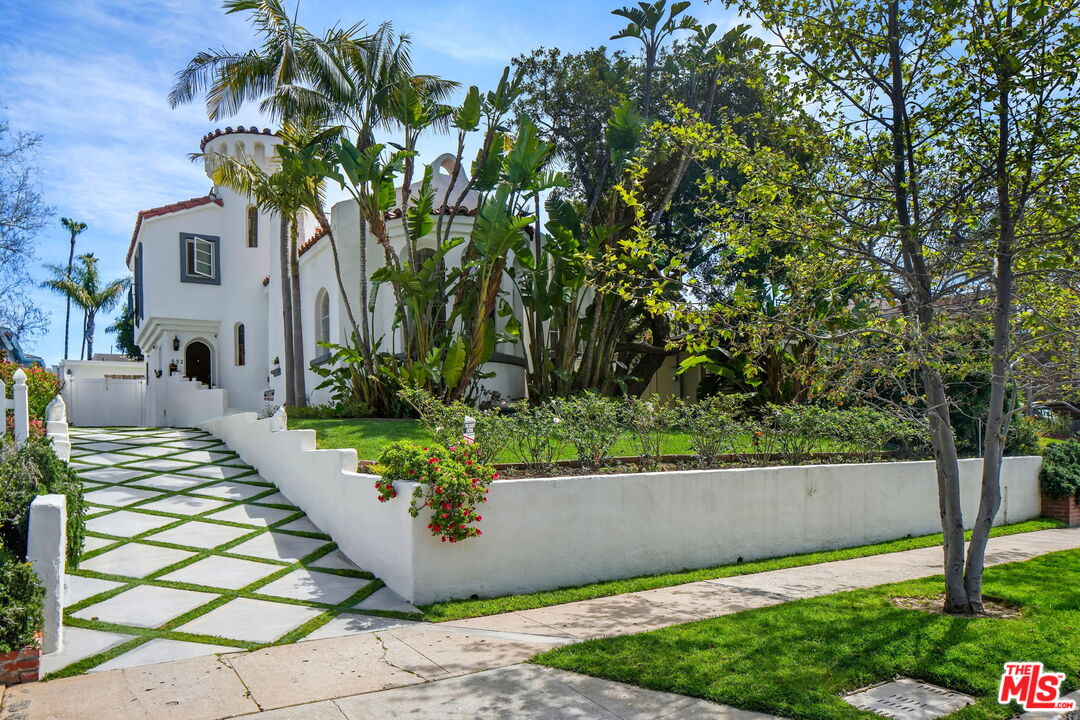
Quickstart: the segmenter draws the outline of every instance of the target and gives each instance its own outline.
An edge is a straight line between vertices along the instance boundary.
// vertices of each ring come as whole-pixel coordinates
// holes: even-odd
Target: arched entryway
[[[200,341],[192,341],[185,349],[185,377],[194,379],[212,388],[211,357],[211,351],[207,344]]]

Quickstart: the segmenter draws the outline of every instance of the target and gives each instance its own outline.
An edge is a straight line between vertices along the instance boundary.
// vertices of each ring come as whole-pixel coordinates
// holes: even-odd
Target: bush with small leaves
[[[557,414],[562,419],[561,430],[567,442],[574,447],[582,468],[593,471],[603,467],[611,457],[611,451],[622,433],[623,407],[618,401],[589,392],[578,396],[559,399],[554,403]]]
[[[1043,451],[1043,462],[1040,474],[1040,481],[1043,493],[1049,498],[1060,499],[1072,496],[1080,502],[1080,441],[1071,440],[1066,442],[1052,443]]]
[[[654,398],[644,399],[631,397],[626,399],[626,422],[637,442],[640,452],[640,465],[645,471],[658,469],[665,442],[673,431],[680,417],[681,400],[674,398]]]
[[[0,654],[15,651],[36,644],[36,634],[43,629],[43,607],[45,591],[29,563],[22,562],[0,546]]]
[[[461,401],[445,402],[425,389],[415,388],[402,388],[398,393],[399,398],[414,408],[421,422],[427,430],[435,443],[449,446],[460,443],[463,437],[465,417],[476,413]]]
[[[486,462],[495,462],[502,452],[511,446],[514,436],[514,422],[512,416],[503,412],[497,407],[480,412],[476,417],[475,438],[482,460]]]
[[[687,434],[689,443],[695,454],[699,465],[704,468],[718,466],[721,456],[735,453],[741,437],[745,431],[744,425],[738,418],[742,404],[730,396],[720,395],[713,395],[693,404],[685,405],[682,412],[680,423]]]
[[[550,404],[521,407],[512,417],[513,440],[512,448],[517,460],[526,465],[531,472],[544,472],[551,468],[565,444],[564,422]]]
[[[30,504],[38,494],[62,494],[66,496],[68,517],[67,534],[68,566],[77,568],[82,549],[85,524],[82,484],[74,470],[56,455],[51,443],[47,438],[31,437],[23,446],[16,448],[15,444],[0,437],[0,543],[19,559],[26,556]]]

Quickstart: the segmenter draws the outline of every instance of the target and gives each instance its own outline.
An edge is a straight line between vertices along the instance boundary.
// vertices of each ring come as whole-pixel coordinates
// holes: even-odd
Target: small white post
[[[62,645],[64,594],[64,584],[66,565],[66,550],[67,498],[60,494],[36,496],[30,508],[27,558],[45,589],[43,644],[42,653],[47,654],[59,651]]]
[[[476,419],[467,415],[464,417],[463,430],[463,439],[466,444],[470,444],[475,443],[475,435]]]
[[[66,413],[66,404],[61,395],[57,394],[47,407],[45,412],[46,434],[51,439],[55,452],[59,458],[66,461],[70,460],[71,448],[69,430]]]
[[[28,389],[26,383],[26,375],[23,369],[19,368],[14,374],[13,400],[14,404],[14,439],[17,446],[23,445],[29,437],[29,418]]]

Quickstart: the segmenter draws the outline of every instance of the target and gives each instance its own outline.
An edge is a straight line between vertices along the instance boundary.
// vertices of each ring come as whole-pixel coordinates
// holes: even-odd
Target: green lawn
[[[317,431],[317,444],[319,448],[356,448],[359,460],[377,460],[384,447],[391,442],[401,440],[428,443],[432,440],[418,420],[406,419],[293,419],[289,418],[289,429],[313,429]],[[691,454],[687,434],[679,432],[671,434],[663,449],[664,454]],[[633,437],[623,436],[615,446],[613,454],[617,456],[635,456],[641,453]],[[498,462],[515,462],[519,459],[508,451],[503,451],[498,458]],[[576,457],[572,447],[566,446],[558,459],[572,459]]]
[[[1076,688],[1080,667],[1080,551],[1073,550],[987,570],[985,595],[1023,609],[1019,619],[959,618],[894,607],[889,596],[933,597],[943,590],[940,577],[799,601],[624,637],[592,641],[553,650],[536,658],[535,662],[662,691],[680,693],[798,720],[879,717],[853,708],[841,700],[839,695],[904,674],[977,696],[980,701],[948,717],[967,720],[1013,717],[1013,709],[996,704],[995,694],[1005,661],[1042,661],[1048,670],[1067,673],[1065,693]]]
[[[602,582],[541,592],[474,600],[455,600],[421,606],[427,621],[442,622],[536,608],[693,582],[848,559],[934,546],[942,543],[941,533],[836,550],[794,555],[702,569]],[[990,534],[995,537],[1061,527],[1061,522],[1041,519],[993,528]]]

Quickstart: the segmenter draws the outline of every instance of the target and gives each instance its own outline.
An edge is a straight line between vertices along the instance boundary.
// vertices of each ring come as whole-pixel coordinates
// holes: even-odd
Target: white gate
[[[70,424],[74,426],[145,426],[146,379],[93,378],[69,380],[63,392],[67,404]]]

